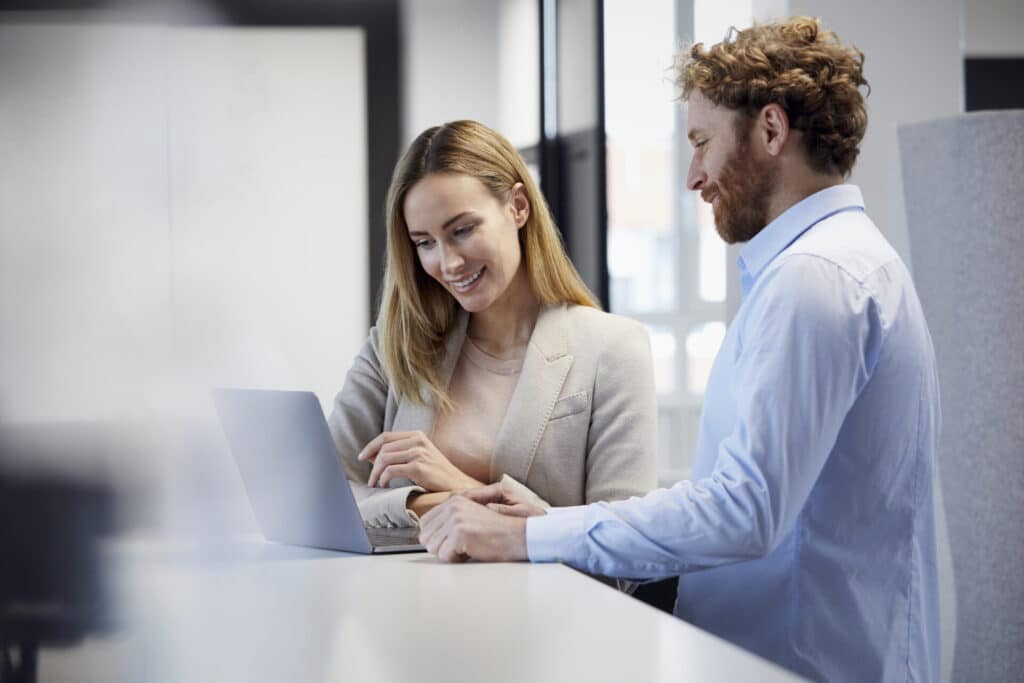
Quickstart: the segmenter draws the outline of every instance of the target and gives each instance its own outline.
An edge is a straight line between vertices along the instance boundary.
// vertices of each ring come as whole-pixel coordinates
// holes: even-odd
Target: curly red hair
[[[677,84],[685,101],[696,89],[714,104],[755,116],[766,104],[776,103],[788,114],[790,128],[801,131],[811,167],[820,172],[847,176],[853,168],[867,125],[867,114],[860,86],[869,86],[863,74],[864,54],[854,47],[844,46],[833,32],[823,29],[818,18],[795,17],[785,22],[757,25],[741,31],[732,30],[726,40],[707,48],[700,42],[679,54],[676,65]]]

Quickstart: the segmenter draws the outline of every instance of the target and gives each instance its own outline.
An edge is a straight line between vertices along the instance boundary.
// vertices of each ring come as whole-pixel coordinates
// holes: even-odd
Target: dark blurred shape
[[[1024,58],[998,58],[978,57],[965,59],[964,83],[965,87],[965,108],[967,112],[990,110],[1024,109]]]
[[[540,52],[542,76],[540,113],[542,138],[539,148],[540,185],[563,237],[569,257],[585,282],[607,311],[610,302],[607,245],[608,210],[607,205],[604,49],[604,3],[588,0],[563,0],[555,3],[542,3]],[[580,92],[591,93],[589,98],[577,97]]]
[[[662,580],[639,585],[633,594],[634,598],[671,615],[674,614],[679,577],[672,577]]]
[[[91,473],[82,473],[81,458],[73,469],[61,465],[66,460],[78,458],[92,449],[83,445],[78,452],[69,452],[69,431],[43,426],[0,430],[0,683],[35,681],[39,647],[65,647],[79,643],[86,635],[111,628],[111,611],[100,541],[113,531],[115,519],[113,485]]]

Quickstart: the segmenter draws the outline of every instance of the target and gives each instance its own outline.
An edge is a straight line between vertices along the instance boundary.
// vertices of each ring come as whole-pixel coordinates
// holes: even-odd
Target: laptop
[[[213,400],[229,445],[241,475],[253,511],[264,536],[273,542],[367,554],[424,551],[418,540],[418,528],[382,529],[365,527],[349,482],[346,477],[318,400],[312,392],[233,389],[214,389]]]

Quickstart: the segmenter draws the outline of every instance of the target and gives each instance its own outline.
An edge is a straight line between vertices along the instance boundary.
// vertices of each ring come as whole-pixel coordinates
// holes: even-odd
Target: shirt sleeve
[[[545,515],[531,517],[527,519],[526,532],[528,557],[531,562],[559,562],[582,568],[586,558],[584,517],[587,505],[549,509]]]
[[[736,421],[731,433],[714,446],[717,455],[710,476],[694,481],[683,481],[640,498],[550,511],[548,515],[527,520],[528,555],[532,561],[561,561],[588,572],[626,578],[658,578],[765,556],[789,533],[835,443],[845,417],[870,376],[882,342],[882,325],[875,303],[858,282],[826,260],[810,255],[794,255],[763,276],[749,296],[751,305],[738,331],[732,392],[726,392],[735,405]]]
[[[425,488],[414,485],[391,488],[372,488],[363,483],[352,482],[351,485],[362,517],[367,526],[378,528],[405,527],[412,527],[417,525],[419,520],[415,513],[407,509],[408,499],[413,492],[426,492]]]

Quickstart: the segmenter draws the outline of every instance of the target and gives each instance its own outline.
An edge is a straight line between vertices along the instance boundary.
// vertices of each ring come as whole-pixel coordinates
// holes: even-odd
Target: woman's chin
[[[455,297],[458,304],[469,313],[479,313],[489,308],[491,302],[483,297],[473,295],[471,296],[457,296]]]

